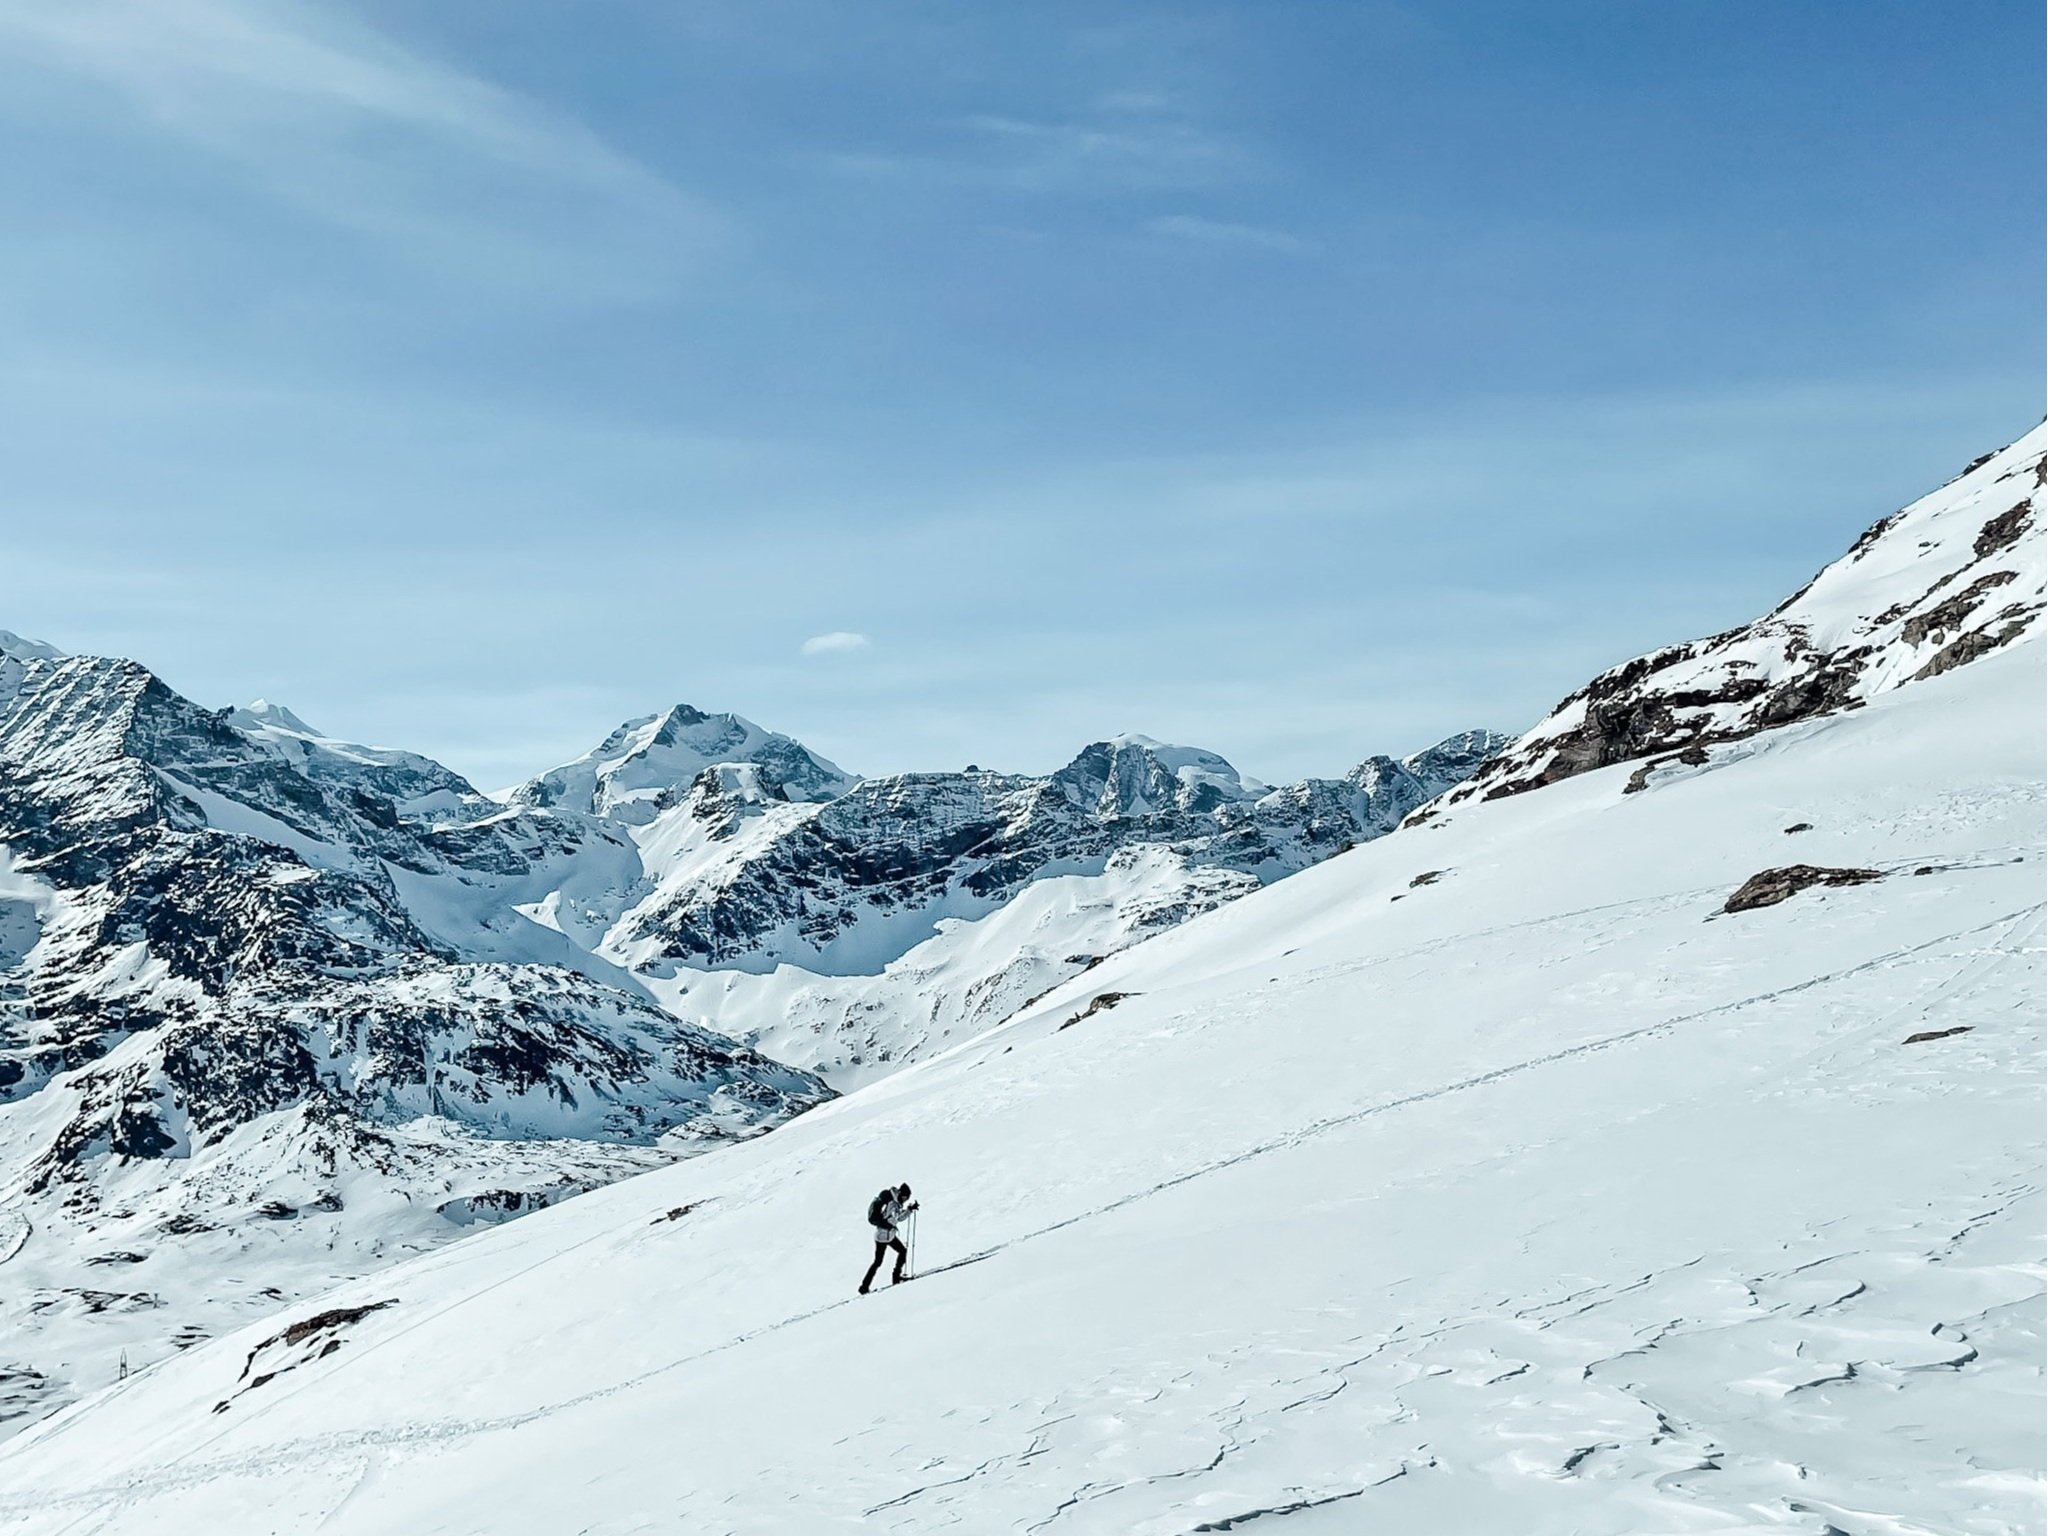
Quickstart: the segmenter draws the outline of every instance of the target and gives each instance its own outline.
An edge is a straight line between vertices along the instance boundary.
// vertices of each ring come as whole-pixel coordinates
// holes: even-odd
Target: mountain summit
[[[603,816],[626,825],[642,825],[673,804],[706,769],[750,764],[760,784],[774,799],[813,803],[838,797],[856,782],[850,775],[790,737],[767,730],[734,713],[710,714],[682,704],[664,712],[626,722],[587,754],[515,788],[506,798],[513,804]]]

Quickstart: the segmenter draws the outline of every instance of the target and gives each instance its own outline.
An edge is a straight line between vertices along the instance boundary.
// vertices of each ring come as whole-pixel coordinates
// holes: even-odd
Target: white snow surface
[[[1169,846],[1141,845],[1120,850],[1102,868],[1041,877],[992,912],[976,907],[957,915],[918,913],[911,919],[932,933],[868,974],[826,975],[789,963],[763,973],[673,967],[670,974],[642,977],[652,996],[678,1016],[695,1018],[777,1060],[818,1072],[841,1090],[870,1083],[916,1060],[981,1033],[1055,986],[1136,941],[1259,888],[1258,878],[1235,870],[1195,866]]]
[[[2036,637],[1843,712],[1757,735],[1627,795],[1625,765],[1439,814],[1113,956],[992,1031],[751,1141],[623,1182],[388,1270],[142,1372],[0,1446],[0,1530],[30,1533],[520,1533],[1001,1531],[1166,1536],[1199,1531],[1980,1536],[2042,1529],[2042,642]],[[922,1198],[915,1284],[857,1299],[867,1198],[899,1178]],[[1794,863],[1876,869],[1884,877],[1729,915],[1722,904],[1751,874]]]
[[[1767,616],[1719,635],[1667,648],[1614,668],[1571,697],[1474,776],[1445,794],[1444,805],[1547,781],[1585,763],[1588,734],[1658,743],[1633,755],[1713,740],[1834,708],[1854,707],[1892,689],[1948,670],[2039,631],[2048,605],[2048,533],[2040,519],[2039,495],[2048,473],[2048,422],[1868,530],[1853,547]]]
[[[972,858],[940,880],[867,902],[855,869],[828,873],[775,841],[833,814],[837,850],[856,864],[871,838],[918,826],[1065,801],[1053,782],[972,775],[903,776],[849,808],[802,798],[853,786],[791,739],[683,709],[624,728],[618,758],[586,785],[594,809],[498,804],[428,757],[331,738],[274,702],[218,712],[190,704],[132,662],[0,657],[0,734],[14,828],[59,847],[37,824],[55,806],[87,840],[131,815],[226,837],[197,892],[147,903],[159,926],[109,919],[122,899],[106,881],[52,885],[51,866],[0,842],[0,1213],[32,1236],[0,1291],[0,1437],[136,1368],[490,1219],[516,1214],[758,1129],[820,1086],[757,1058],[727,1072],[702,1028],[770,1043],[779,1056],[860,1084],[976,1034],[1105,955],[1340,846],[1307,839],[1324,801],[1347,829],[1367,803],[1384,807],[1372,830],[1390,828],[1422,781],[1447,783],[1443,761],[1373,762],[1411,779],[1289,787],[1273,818],[1301,838],[1271,844],[1279,870],[1214,867],[1180,846],[1084,839],[1000,887],[971,889]],[[1078,825],[1119,818],[1150,797],[1266,809],[1220,757],[1131,739],[1086,750]],[[647,915],[746,878],[750,861],[778,854],[790,884],[842,919],[826,943],[799,930],[803,901],[739,912],[760,944],[723,967],[679,961]],[[251,927],[277,956],[322,954],[320,966],[194,973],[182,924],[209,936],[245,904],[268,915]],[[340,1116],[307,1117],[307,1095],[338,1095]],[[113,867],[125,883],[143,868],[117,847]],[[699,769],[690,753],[753,752]]]
[[[706,770],[742,763],[771,768],[776,788],[786,798],[798,801],[826,800],[842,793],[856,780],[794,740],[732,713],[710,715],[683,704],[662,713],[626,722],[590,752],[511,791],[508,798],[517,804],[562,808],[638,825],[650,820]]]
[[[0,629],[0,653],[23,659],[56,660],[62,659],[68,654],[47,643],[25,637],[8,630]]]

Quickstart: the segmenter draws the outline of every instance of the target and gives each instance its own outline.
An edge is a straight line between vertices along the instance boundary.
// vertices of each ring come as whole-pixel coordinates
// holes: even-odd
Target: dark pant
[[[907,1260],[907,1251],[900,1237],[884,1243],[878,1242],[875,1247],[874,1258],[861,1284],[863,1293],[869,1289],[884,1260],[885,1256],[892,1248],[896,1256],[891,1283],[900,1282],[904,1279],[904,1271]]]

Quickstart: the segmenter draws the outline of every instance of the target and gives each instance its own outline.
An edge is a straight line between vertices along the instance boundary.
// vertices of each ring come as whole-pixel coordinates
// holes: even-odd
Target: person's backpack
[[[871,1201],[867,1211],[867,1220],[870,1227],[880,1228],[893,1226],[889,1216],[894,1197],[894,1191],[885,1189],[877,1194]]]

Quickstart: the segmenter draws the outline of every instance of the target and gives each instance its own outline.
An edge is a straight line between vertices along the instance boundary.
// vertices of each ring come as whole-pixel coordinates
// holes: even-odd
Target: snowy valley
[[[428,757],[327,738],[280,704],[204,709],[133,661],[79,656],[0,634],[0,1255],[0,1436],[77,1396],[290,1301],[593,1187],[767,1130],[846,1089],[998,1023],[1025,1002],[1126,946],[1373,836],[1474,770],[1505,739],[1474,731],[1403,761],[1375,757],[1344,778],[1266,790],[1212,754],[1131,737],[1094,745],[1046,778],[976,772],[856,779],[784,735],[684,706],[626,724],[585,757],[492,798]]]
[[[1872,530],[1771,616],[1610,670],[1511,745],[1478,735],[1336,779],[1267,792],[1209,756],[1124,738],[1041,780],[967,773],[857,782],[785,738],[689,710],[634,723],[585,760],[490,803],[420,761],[329,744],[278,714],[197,712],[130,665],[9,653],[0,912],[9,1042],[0,1274],[44,1295],[101,1244],[110,1295],[151,1294],[166,1253],[197,1278],[231,1258],[172,1240],[184,1212],[257,1277],[274,1242],[301,1286],[320,1270],[294,1235],[369,1208],[380,1251],[325,1237],[339,1288],[157,1361],[0,1446],[0,1530],[561,1533],[1000,1530],[1158,1536],[1232,1530],[2005,1536],[2039,1529],[2043,1438],[2043,445],[2040,429]],[[577,1184],[667,1157],[679,1138],[704,1152],[394,1264],[435,1199],[474,1199],[488,1159],[563,1159]],[[860,1299],[866,1197],[900,1177],[922,1198],[915,1283]],[[246,1203],[267,1194],[294,1212],[259,1227]],[[10,1298],[9,1345],[44,1326]]]

